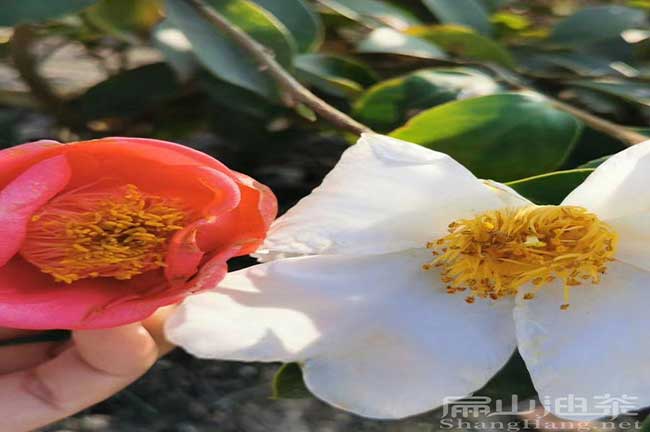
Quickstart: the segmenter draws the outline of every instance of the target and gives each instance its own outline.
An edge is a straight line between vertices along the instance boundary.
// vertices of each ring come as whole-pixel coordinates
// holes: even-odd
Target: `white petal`
[[[511,187],[501,183],[491,180],[482,180],[482,183],[501,200],[501,207],[522,207],[532,205],[536,205],[529,200],[521,195]]]
[[[615,259],[633,265],[645,270],[650,271],[650,212],[642,214],[634,214],[610,220],[608,222],[619,235],[618,246]]]
[[[597,214],[601,219],[606,220],[637,213],[643,213],[650,212],[650,193],[647,188],[650,183],[650,141],[635,145],[611,157],[601,165],[577,188],[564,200],[563,205],[574,205],[584,207]]]
[[[578,420],[589,420],[607,415],[599,397],[608,395],[620,398],[639,398],[631,401],[640,407],[650,405],[650,342],[647,336],[647,330],[650,326],[650,316],[647,311],[650,300],[650,274],[628,265],[620,263],[612,263],[600,285],[580,286],[571,290],[570,307],[566,312],[558,309],[563,302],[561,286],[543,287],[533,301],[518,300],[515,310],[515,319],[519,349],[526,363],[540,398],[550,397],[550,408],[557,416]],[[569,413],[566,407],[570,396],[579,403],[586,398],[588,415],[576,409]]]
[[[320,256],[287,259],[260,265],[231,274],[217,289],[188,298],[168,323],[166,331],[169,339],[198,357],[253,361],[298,361],[304,364],[306,382],[315,395],[339,407],[368,417],[398,418],[429,410],[441,405],[446,397],[462,397],[481,387],[505,364],[515,347],[514,327],[512,321],[512,301],[465,303],[462,295],[448,295],[443,289],[436,273],[423,271],[419,266],[431,256],[426,250],[412,250],[400,253],[362,257]]]
[[[453,220],[500,206],[499,200],[466,169],[448,156],[410,143],[375,134],[364,134],[357,144],[346,151],[338,164],[319,187],[273,224],[266,241],[256,256],[262,260],[266,260],[289,256],[317,254],[380,254],[424,246],[426,242],[446,232],[447,225]]]

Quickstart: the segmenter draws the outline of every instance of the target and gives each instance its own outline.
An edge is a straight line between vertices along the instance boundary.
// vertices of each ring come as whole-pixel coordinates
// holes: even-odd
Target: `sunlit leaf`
[[[252,58],[218,30],[183,0],[166,0],[167,14],[171,23],[184,33],[192,45],[195,54],[201,63],[216,76],[225,81],[242,87],[270,98],[276,97],[277,89],[271,80],[259,67]],[[280,63],[290,69],[295,48],[295,42],[287,29],[279,20],[259,6],[247,0],[208,0],[211,5],[235,24],[272,50]]]
[[[457,99],[480,96],[498,92],[501,87],[489,76],[476,70],[465,68],[439,68],[420,70],[404,76],[384,81],[372,87],[365,92],[354,105],[354,117],[377,132],[387,132],[401,125],[411,116],[422,110]]]
[[[0,7],[0,26],[13,26],[20,23],[42,21],[60,17],[67,14],[75,13],[94,3],[96,0],[58,0],[54,1],[50,0],[14,0],[9,3],[5,0]]]
[[[551,171],[559,167],[570,153],[581,130],[581,124],[573,117],[552,107],[549,103],[538,97],[521,94],[498,94],[452,102],[427,110],[414,117],[405,125],[392,133],[394,137],[419,144],[450,155],[474,172],[479,177],[507,181]]]
[[[253,0],[258,4],[270,12],[283,23],[293,36],[296,42],[298,50],[302,52],[314,50],[321,44],[324,36],[324,31],[323,26],[319,17],[305,0]]]
[[[593,169],[583,169],[570,170],[554,172],[514,181],[506,184],[521,194],[535,203],[540,204],[556,205],[560,204],[565,197],[585,180],[593,171]]]
[[[421,58],[436,59],[444,59],[449,56],[435,44],[427,40],[406,34],[390,28],[380,28],[374,30],[363,40],[357,45],[357,51],[363,53],[372,53],[395,54]]]
[[[558,23],[551,34],[550,40],[555,43],[569,45],[584,45],[607,39],[618,38],[624,30],[637,27],[643,27],[648,25],[643,11],[618,5],[603,5],[583,8]]]
[[[167,20],[163,20],[160,24],[155,27],[152,32],[152,42],[163,54],[170,65],[176,72],[181,81],[186,81],[190,79],[199,66],[196,57],[193,52],[191,44],[183,32],[176,28]]]
[[[408,34],[431,41],[453,55],[464,58],[493,62],[510,68],[514,67],[514,60],[509,52],[498,43],[475,32],[471,29],[460,25],[438,25],[436,26],[424,26],[414,27],[408,30]]]
[[[374,0],[319,0],[319,3],[326,6],[332,10],[352,20],[365,23],[369,25],[377,27],[384,26],[400,29],[404,29],[421,23],[413,14],[406,10],[396,6],[388,1]]]
[[[481,3],[477,0],[423,0],[424,4],[428,7],[441,23],[448,24],[460,24],[471,28],[485,35],[492,35],[493,31],[487,11]]]
[[[162,0],[101,0],[84,11],[85,16],[92,24],[109,34],[129,42],[138,42],[134,39],[134,35],[145,35],[147,31],[155,25],[162,17]]]
[[[372,71],[365,65],[351,58],[333,55],[323,54],[304,54],[296,57],[294,63],[297,75],[303,80],[315,86],[321,90],[335,95],[344,97],[357,95],[366,87],[375,83],[377,79]]]

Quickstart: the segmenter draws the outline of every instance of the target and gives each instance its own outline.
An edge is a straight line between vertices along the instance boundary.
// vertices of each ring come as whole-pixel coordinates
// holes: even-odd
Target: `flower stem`
[[[262,70],[268,73],[284,92],[284,101],[287,106],[292,107],[303,104],[325,119],[337,126],[357,134],[372,131],[368,127],[356,121],[346,114],[338,110],[311,92],[284,69],[275,59],[272,53],[266,47],[259,43],[217,11],[202,0],[184,0],[194,9],[221,31],[227,35],[243,49],[249,53],[258,64]]]

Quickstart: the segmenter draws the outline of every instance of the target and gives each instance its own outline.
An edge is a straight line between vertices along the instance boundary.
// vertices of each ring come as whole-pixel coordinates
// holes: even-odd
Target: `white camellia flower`
[[[322,185],[275,223],[258,257],[266,263],[231,273],[218,287],[187,299],[167,324],[168,338],[197,357],[226,360],[300,362],[307,387],[318,397],[342,409],[373,418],[399,418],[427,411],[479,389],[503,366],[518,346],[540,396],[552,399],[573,396],[591,400],[602,395],[633,397],[639,406],[650,405],[650,345],[648,341],[650,285],[650,140],[609,158],[558,206],[536,206],[503,184],[482,181],[445,154],[380,135],[366,134],[346,152]]]

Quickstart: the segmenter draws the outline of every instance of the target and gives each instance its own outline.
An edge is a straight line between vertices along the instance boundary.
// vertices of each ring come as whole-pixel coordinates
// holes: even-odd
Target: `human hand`
[[[0,347],[0,420],[3,432],[27,432],[71,415],[109,397],[133,382],[147,371],[159,357],[172,350],[173,346],[162,337],[162,326],[169,309],[162,309],[146,321],[110,329],[75,331],[68,342],[48,342]],[[0,329],[0,341],[31,335],[31,331]]]

